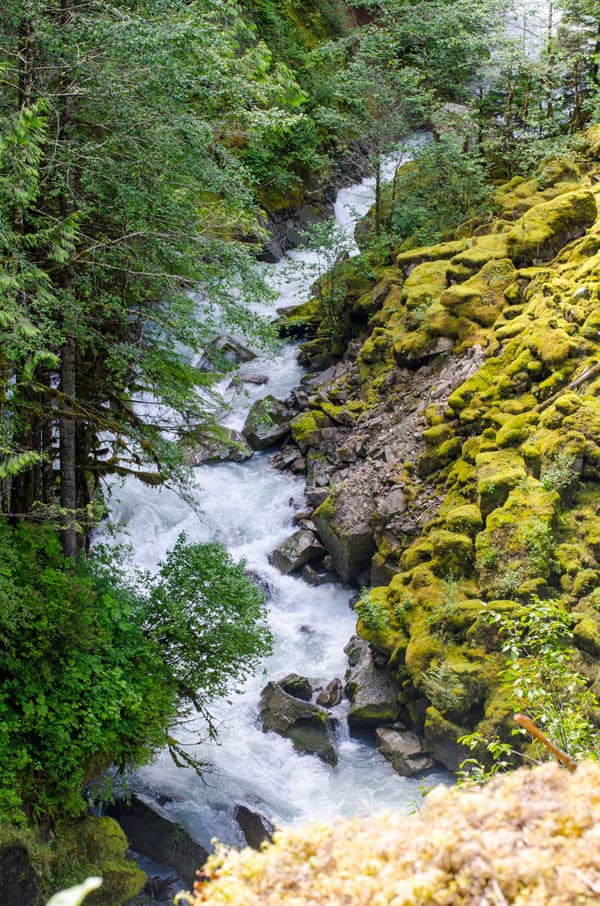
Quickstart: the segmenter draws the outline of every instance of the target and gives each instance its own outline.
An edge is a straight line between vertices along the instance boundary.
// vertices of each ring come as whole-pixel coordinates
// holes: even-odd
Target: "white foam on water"
[[[400,777],[370,744],[351,738],[342,730],[338,766],[328,766],[315,757],[296,753],[290,741],[261,730],[258,724],[259,694],[269,678],[278,679],[291,672],[327,680],[343,676],[347,665],[343,648],[355,629],[355,618],[349,606],[350,590],[334,583],[312,588],[295,576],[284,576],[268,563],[268,555],[294,528],[292,514],[303,507],[304,481],[271,468],[266,454],[256,454],[245,463],[224,463],[195,469],[199,515],[171,490],[150,488],[132,478],[113,488],[111,524],[126,531],[138,565],[153,571],[183,531],[191,542],[221,541],[236,559],[243,558],[270,588],[269,617],[275,640],[274,650],[257,675],[248,680],[241,693],[211,704],[210,710],[219,720],[219,744],[207,741],[204,722],[193,716],[178,728],[177,737],[193,756],[210,764],[202,781],[191,768],[177,767],[166,751],[135,775],[133,786],[170,799],[165,807],[208,847],[213,837],[236,846],[244,842],[232,812],[241,803],[264,814],[281,825],[394,808],[405,808],[419,793],[420,781]],[[242,366],[242,373],[269,376],[266,385],[248,385],[247,395],[233,404],[225,423],[239,430],[251,402],[269,393],[283,399],[299,382],[302,372],[292,345],[287,345],[272,359],[259,358]],[[336,208],[337,225],[347,233],[373,202],[374,179],[339,192]],[[284,263],[263,266],[279,294],[276,307],[292,305],[305,300],[314,275],[290,274]],[[289,257],[315,263],[312,251],[294,251]],[[442,772],[426,780],[431,786],[448,778]],[[221,390],[228,395],[227,378]]]

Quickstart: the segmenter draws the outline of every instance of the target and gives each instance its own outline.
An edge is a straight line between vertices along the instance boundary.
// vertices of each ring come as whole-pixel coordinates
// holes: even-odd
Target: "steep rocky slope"
[[[514,179],[497,190],[498,216],[463,231],[453,241],[396,253],[393,262],[374,266],[367,254],[337,267],[347,295],[339,320],[348,342],[342,358],[333,358],[325,320],[303,350],[314,370],[297,396],[303,410],[292,424],[295,439],[307,461],[308,499],[315,508],[313,520],[343,580],[373,588],[358,629],[385,658],[396,682],[404,720],[424,734],[428,750],[454,770],[465,755],[455,740],[476,726],[486,735],[509,735],[508,712],[497,675],[504,661],[497,634],[485,614],[516,612],[535,597],[550,598],[575,614],[576,664],[599,693],[600,615],[600,485],[600,222],[598,214],[600,131],[591,130],[579,161],[554,161],[537,180]],[[290,330],[319,323],[314,301],[294,313]]]
[[[545,765],[532,771],[521,769],[480,789],[458,792],[439,788],[430,794],[418,816],[389,815],[338,822],[334,827],[311,827],[279,834],[275,844],[258,853],[248,850],[219,854],[209,861],[208,874],[217,873],[216,879],[200,887],[195,903],[221,903],[269,906],[281,904],[332,906],[343,903],[347,906],[390,904],[397,906],[500,906],[507,903],[522,906],[553,906],[597,903],[600,896],[600,766],[588,761],[571,774],[555,765]]]

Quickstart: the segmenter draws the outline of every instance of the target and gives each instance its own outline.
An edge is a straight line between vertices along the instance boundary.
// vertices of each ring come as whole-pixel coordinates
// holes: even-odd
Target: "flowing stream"
[[[167,799],[166,808],[208,849],[212,837],[233,845],[245,844],[232,812],[240,803],[271,818],[279,826],[393,808],[406,808],[419,794],[423,781],[399,777],[371,744],[350,737],[346,729],[339,732],[339,765],[330,768],[314,756],[296,754],[290,741],[261,730],[257,723],[259,694],[269,678],[278,679],[293,671],[326,680],[344,676],[346,661],[343,648],[355,629],[355,617],[348,604],[351,591],[336,583],[311,588],[301,578],[282,575],[267,562],[271,550],[295,530],[292,514],[303,507],[304,481],[270,467],[268,454],[256,453],[249,462],[209,465],[196,469],[200,517],[172,491],[151,489],[133,478],[113,489],[112,522],[127,531],[138,565],[153,570],[183,530],[191,542],[217,540],[225,544],[236,559],[243,558],[268,586],[270,622],[275,640],[274,650],[261,672],[247,682],[242,692],[210,706],[219,723],[219,744],[208,742],[202,721],[192,718],[178,728],[177,738],[210,767],[202,781],[192,769],[176,767],[167,752],[136,774],[133,787]],[[251,402],[269,393],[283,399],[302,377],[294,345],[285,346],[273,359],[258,359],[242,366],[242,375],[269,375],[266,385],[249,385],[247,398],[234,403],[225,424],[240,429]],[[374,178],[339,192],[334,209],[339,229],[351,236],[356,221],[373,204]],[[267,266],[269,279],[278,292],[277,307],[303,302],[315,274],[290,276],[285,261]],[[288,257],[312,264],[317,260],[311,252],[297,250]],[[426,777],[431,786],[449,777],[442,773]],[[396,159],[386,162],[388,179],[397,163]]]

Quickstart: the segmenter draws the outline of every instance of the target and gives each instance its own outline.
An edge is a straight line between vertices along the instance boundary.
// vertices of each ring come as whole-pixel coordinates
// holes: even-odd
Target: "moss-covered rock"
[[[96,875],[103,877],[103,885],[87,897],[86,902],[93,906],[120,906],[140,892],[146,880],[146,876],[136,863],[125,857],[128,846],[128,842],[120,826],[114,819],[107,817],[88,817],[83,821],[63,830],[59,837],[60,852],[63,863],[60,870],[63,875],[73,877],[75,866],[78,866],[76,881],[80,881],[87,876]]]
[[[429,306],[447,286],[446,268],[448,263],[443,259],[426,262],[416,266],[405,281],[402,292],[402,300],[408,309],[412,310]]]
[[[320,410],[311,410],[298,414],[290,423],[290,428],[294,439],[302,451],[305,452],[307,448],[316,444],[321,429],[331,424],[331,420]]]
[[[476,275],[467,280],[444,291],[440,297],[440,304],[451,310],[455,316],[473,321],[484,327],[493,326],[505,304],[504,290],[514,279],[515,269],[509,258],[487,261]]]
[[[440,260],[449,260],[467,248],[469,244],[468,239],[459,239],[448,242],[440,243],[431,246],[419,247],[399,253],[396,257],[397,266],[407,274],[415,267],[426,262],[432,262]]]
[[[525,466],[522,457],[517,453],[510,450],[501,450],[481,453],[476,457],[476,466],[478,487],[478,506],[484,519],[495,509],[503,505],[511,492],[526,476]]]
[[[216,879],[204,887],[192,906],[226,904],[230,906],[287,905],[292,891],[295,906],[331,903],[358,906],[382,902],[406,906],[453,903],[472,906],[485,902],[521,906],[593,906],[598,896],[594,889],[597,867],[597,833],[600,822],[600,768],[596,762],[583,762],[573,774],[552,763],[497,777],[487,785],[460,790],[438,787],[426,797],[423,807],[412,817],[402,813],[350,819],[332,824],[287,830],[276,836],[274,845],[261,851],[221,849],[211,861],[209,868]],[[428,711],[426,725],[430,740],[435,744],[439,724],[437,714]],[[457,745],[452,755],[455,763],[465,754]]]
[[[506,237],[508,255],[518,267],[550,260],[564,245],[583,234],[595,222],[597,215],[595,196],[590,191],[578,191],[565,194],[545,203],[537,205],[523,215]]]

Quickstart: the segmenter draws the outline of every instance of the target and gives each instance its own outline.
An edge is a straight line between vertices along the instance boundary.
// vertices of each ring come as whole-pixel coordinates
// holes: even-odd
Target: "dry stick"
[[[548,399],[536,406],[536,411],[539,412],[543,411],[547,408],[566,391],[574,389],[578,387],[583,383],[594,377],[600,373],[600,363],[587,368],[581,375]]]
[[[548,739],[543,733],[529,718],[522,714],[514,714],[514,721],[526,730],[536,739],[540,742],[566,767],[571,771],[575,771],[578,763]]]

